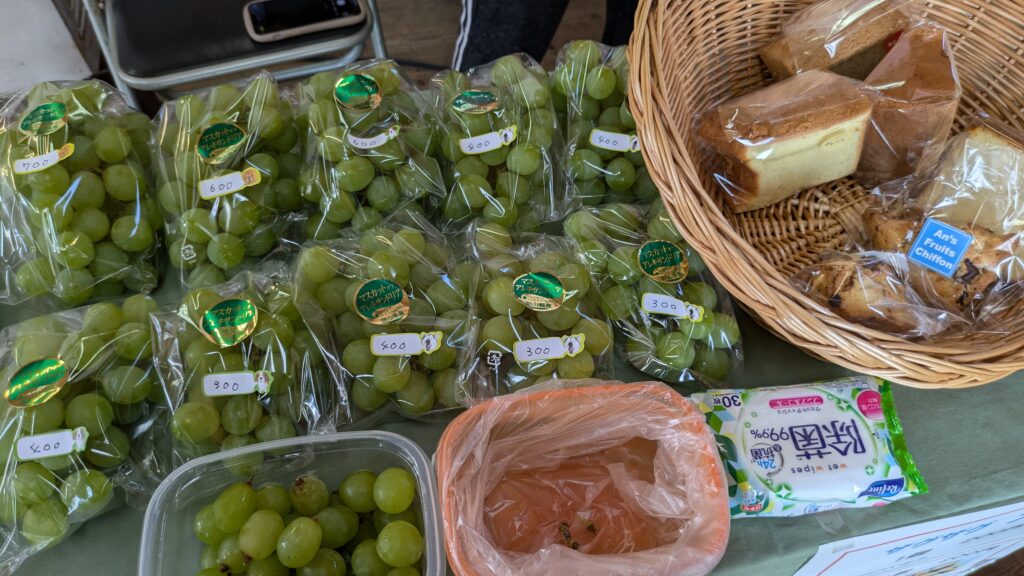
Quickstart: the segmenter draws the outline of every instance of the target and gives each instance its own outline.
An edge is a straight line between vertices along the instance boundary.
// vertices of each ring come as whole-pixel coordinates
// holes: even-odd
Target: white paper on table
[[[1024,547],[1024,502],[1000,507],[824,544],[820,546],[817,552],[794,576],[967,576],[979,569]]]

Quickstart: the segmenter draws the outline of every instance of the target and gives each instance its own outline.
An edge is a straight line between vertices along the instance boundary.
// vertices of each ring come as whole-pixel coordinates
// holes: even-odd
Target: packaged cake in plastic
[[[157,286],[158,276],[154,261],[163,222],[153,198],[149,172],[149,118],[128,107],[119,93],[100,81],[42,83],[25,92],[15,94],[3,109],[4,131],[0,131],[0,217],[0,299],[9,305],[31,300],[45,308],[68,307],[89,301],[114,298],[126,291],[149,292]]]
[[[0,362],[5,399],[0,410],[0,535],[0,564],[6,572],[14,571],[27,557],[55,545],[83,523],[124,501],[114,488],[125,490],[131,504],[144,506],[146,494],[153,492],[166,470],[148,431],[164,418],[162,390],[153,369],[148,314],[156,305],[147,296],[137,295],[121,302],[107,302],[29,319],[0,330]]]
[[[597,205],[607,202],[649,202],[658,197],[658,191],[645,167],[636,132],[636,126],[625,95],[628,85],[629,70],[625,46],[611,47],[585,40],[567,43],[560,52],[554,73],[554,91],[566,98],[566,121],[564,128],[566,139],[566,182],[572,196],[587,205]]]
[[[417,212],[397,212],[362,234],[350,230],[337,240],[306,243],[296,262],[296,302],[308,324],[319,320],[321,328],[313,331],[317,344],[327,350],[336,349],[340,360],[334,379],[351,384],[350,396],[357,420],[394,409],[406,416],[424,418],[464,405],[468,396],[465,389],[471,371],[478,321],[468,296],[477,290],[471,278],[464,284],[454,276],[455,266],[445,237]]]
[[[741,366],[743,355],[739,329],[734,316],[730,298],[698,261],[692,267],[688,255],[694,251],[687,246],[666,213],[660,201],[648,208],[636,205],[612,204],[582,209],[565,220],[565,233],[579,242],[600,294],[602,309],[616,328],[616,342],[623,356],[638,369],[662,381],[679,383],[697,380],[724,381]]]
[[[584,255],[577,244],[568,238],[525,233],[513,235],[500,225],[491,223],[475,223],[469,228],[470,250],[467,261],[459,265],[460,278],[478,276],[479,315],[482,325],[477,341],[476,360],[477,367],[476,386],[470,392],[476,398],[511,392],[549,379],[568,379],[611,376],[614,342],[613,331],[602,308],[597,286],[593,284]]]
[[[270,265],[240,274],[227,283],[188,291],[175,310],[151,315],[156,363],[172,415],[169,432],[173,442],[174,466],[204,454],[271,440],[333,431],[348,419],[347,397],[327,364],[338,360],[325,357],[297,310],[288,268],[282,264],[272,271]],[[250,463],[251,470],[262,464],[258,459]]]
[[[903,428],[896,412],[889,383],[868,375],[794,386],[738,390],[711,390],[690,397],[699,405],[715,435],[730,481],[729,492],[730,510],[733,518],[752,517],[797,516],[835,509],[874,507],[912,496],[926,493],[928,489],[918,470],[908,449]]]
[[[548,75],[538,63],[525,54],[511,54],[486,65],[475,67],[466,75],[451,71],[438,74],[433,80],[441,108],[441,149],[447,161],[446,176],[449,186],[448,194],[439,209],[441,228],[446,231],[462,231],[475,217],[516,230],[534,230],[542,223],[560,219],[569,209],[569,200],[559,182],[557,156],[562,147],[560,134],[551,102]]]
[[[377,225],[385,214],[401,209],[423,210],[439,203],[447,191],[437,160],[427,154],[436,148],[435,128],[428,114],[434,103],[418,91],[399,66],[392,60],[369,60],[355,63],[338,70],[315,75],[298,87],[305,142],[305,164],[301,171],[300,189],[307,206],[306,237],[319,240],[335,238],[348,226],[362,233]]]
[[[169,259],[182,285],[193,288],[219,284],[273,250],[280,239],[297,236],[291,229],[302,205],[297,179],[303,161],[298,154],[299,140],[291,103],[280,97],[277,85],[269,74],[263,72],[244,84],[224,84],[185,96],[164,105],[155,123],[155,164],[159,203],[165,217]]]
[[[777,78],[785,78],[814,69],[827,69],[838,74],[861,80],[867,77],[883,58],[903,32],[911,25],[914,19],[912,0],[825,0],[811,4],[784,22],[779,37],[760,49],[761,58]]]

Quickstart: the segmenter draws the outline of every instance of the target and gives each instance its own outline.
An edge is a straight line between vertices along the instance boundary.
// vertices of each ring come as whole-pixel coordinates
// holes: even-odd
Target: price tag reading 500
[[[514,342],[513,353],[518,362],[533,362],[559,359],[576,356],[583,349],[585,334],[575,334],[570,336],[541,338]]]

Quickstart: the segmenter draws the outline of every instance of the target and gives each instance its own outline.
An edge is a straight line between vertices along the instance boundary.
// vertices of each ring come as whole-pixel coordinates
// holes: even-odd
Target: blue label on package
[[[909,260],[946,277],[952,277],[965,255],[973,240],[973,236],[937,220],[929,218],[925,222],[919,234],[915,240],[908,254]]]
[[[905,485],[905,478],[892,479],[874,482],[860,494],[861,497],[866,496],[873,496],[881,498],[890,498],[898,495],[902,493]]]

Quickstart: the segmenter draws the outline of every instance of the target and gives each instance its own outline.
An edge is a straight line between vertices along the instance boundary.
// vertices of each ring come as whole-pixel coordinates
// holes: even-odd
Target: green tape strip
[[[893,455],[909,484],[907,492],[917,495],[928,493],[928,487],[921,475],[907,447],[901,422],[896,412],[895,406],[891,391],[891,383],[883,380],[878,388],[882,398],[883,411],[893,446]]]

